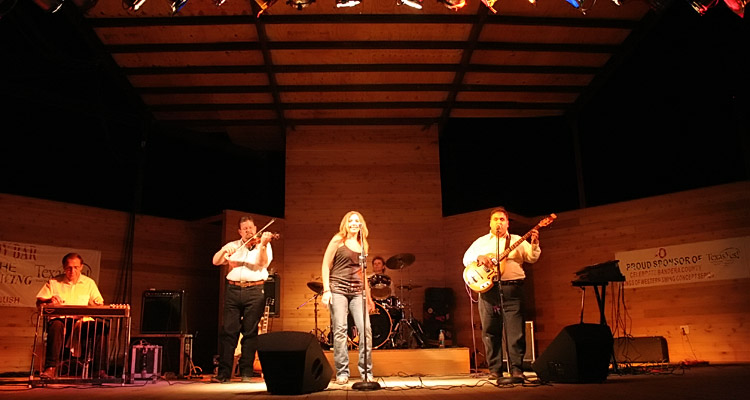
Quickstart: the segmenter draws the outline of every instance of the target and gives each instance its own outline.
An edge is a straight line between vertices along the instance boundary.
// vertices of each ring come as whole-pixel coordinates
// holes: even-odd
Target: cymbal
[[[312,281],[307,283],[307,287],[313,291],[319,294],[322,293],[324,285],[320,282],[319,282]]]
[[[386,267],[390,269],[401,269],[414,263],[415,259],[415,255],[408,253],[400,253],[389,258],[386,262]]]
[[[397,287],[400,289],[411,290],[422,287],[422,285],[401,285]]]

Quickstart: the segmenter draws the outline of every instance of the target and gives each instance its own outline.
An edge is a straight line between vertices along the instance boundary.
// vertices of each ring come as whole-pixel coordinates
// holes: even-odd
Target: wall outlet
[[[689,330],[689,325],[683,325],[679,327],[681,328],[682,335],[689,335],[690,331]]]

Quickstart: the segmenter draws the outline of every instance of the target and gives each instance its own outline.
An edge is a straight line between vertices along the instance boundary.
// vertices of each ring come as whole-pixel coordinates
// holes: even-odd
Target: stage
[[[270,395],[261,378],[254,378],[254,382],[243,383],[238,380],[225,384],[210,383],[207,375],[199,379],[181,380],[137,381],[133,384],[93,386],[89,385],[68,386],[62,385],[34,388],[28,388],[28,378],[0,378],[0,397],[21,400],[41,399],[78,400],[83,396],[94,399],[130,400],[136,398],[143,400],[164,399],[184,400],[223,399],[335,399],[368,398],[392,399],[397,398],[422,399],[447,398],[480,400],[506,397],[515,400],[562,400],[603,399],[662,400],[666,399],[695,400],[717,399],[730,400],[745,398],[750,385],[750,365],[701,366],[688,368],[668,365],[638,370],[630,373],[610,374],[604,383],[590,384],[541,384],[537,382],[533,373],[527,373],[528,383],[515,385],[499,385],[486,379],[486,375],[473,374],[436,376],[394,376],[376,377],[381,389],[372,391],[353,390],[351,385],[359,380],[354,378],[346,385],[337,385],[331,382],[326,389],[311,393],[296,395]]]

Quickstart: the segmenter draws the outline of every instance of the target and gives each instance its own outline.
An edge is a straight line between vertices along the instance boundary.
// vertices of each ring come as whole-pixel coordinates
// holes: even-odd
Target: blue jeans
[[[498,281],[489,291],[480,294],[478,307],[480,319],[482,324],[482,339],[484,344],[488,366],[491,372],[499,372],[503,370],[502,360],[503,314],[500,310],[500,291],[502,288],[502,300],[505,317],[507,333],[509,340],[509,358],[512,369],[522,370],[524,354],[526,349],[525,336],[525,322],[522,314],[523,302],[523,291],[520,285],[501,285]]]
[[[344,295],[344,294],[331,293],[331,303],[329,307],[331,318],[333,336],[334,362],[337,377],[349,377],[349,356],[347,343],[348,339],[348,317],[351,312],[357,331],[361,333],[364,329],[363,306],[363,298],[361,294]],[[366,350],[362,342],[362,335],[360,334],[360,340],[358,366],[360,376],[365,377],[365,356],[367,356],[367,373],[372,376],[372,334],[369,316],[369,313],[365,312],[367,319],[366,342]]]

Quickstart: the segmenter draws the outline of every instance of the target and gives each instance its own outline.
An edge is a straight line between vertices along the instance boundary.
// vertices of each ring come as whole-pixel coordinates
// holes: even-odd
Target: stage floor
[[[447,398],[479,400],[495,399],[505,395],[514,400],[565,400],[596,399],[662,400],[666,399],[697,400],[715,399],[730,400],[745,398],[750,387],[750,365],[729,365],[715,366],[710,365],[688,368],[673,366],[662,366],[619,374],[610,374],[603,383],[563,383],[541,384],[537,382],[533,373],[527,373],[528,383],[513,385],[499,385],[478,374],[434,376],[398,376],[376,377],[381,389],[366,391],[352,389],[352,384],[360,380],[354,378],[346,385],[338,385],[331,382],[325,390],[299,395],[269,395],[261,378],[255,378],[255,382],[243,383],[238,381],[222,384],[210,383],[208,377],[198,379],[166,381],[137,381],[133,384],[96,386],[86,385],[71,386],[51,385],[47,387],[28,388],[28,378],[0,378],[0,397],[23,400],[37,399],[78,400],[83,396],[93,399],[138,400],[169,399],[180,400],[227,399],[337,399],[366,398],[392,399],[396,398],[423,399]]]

